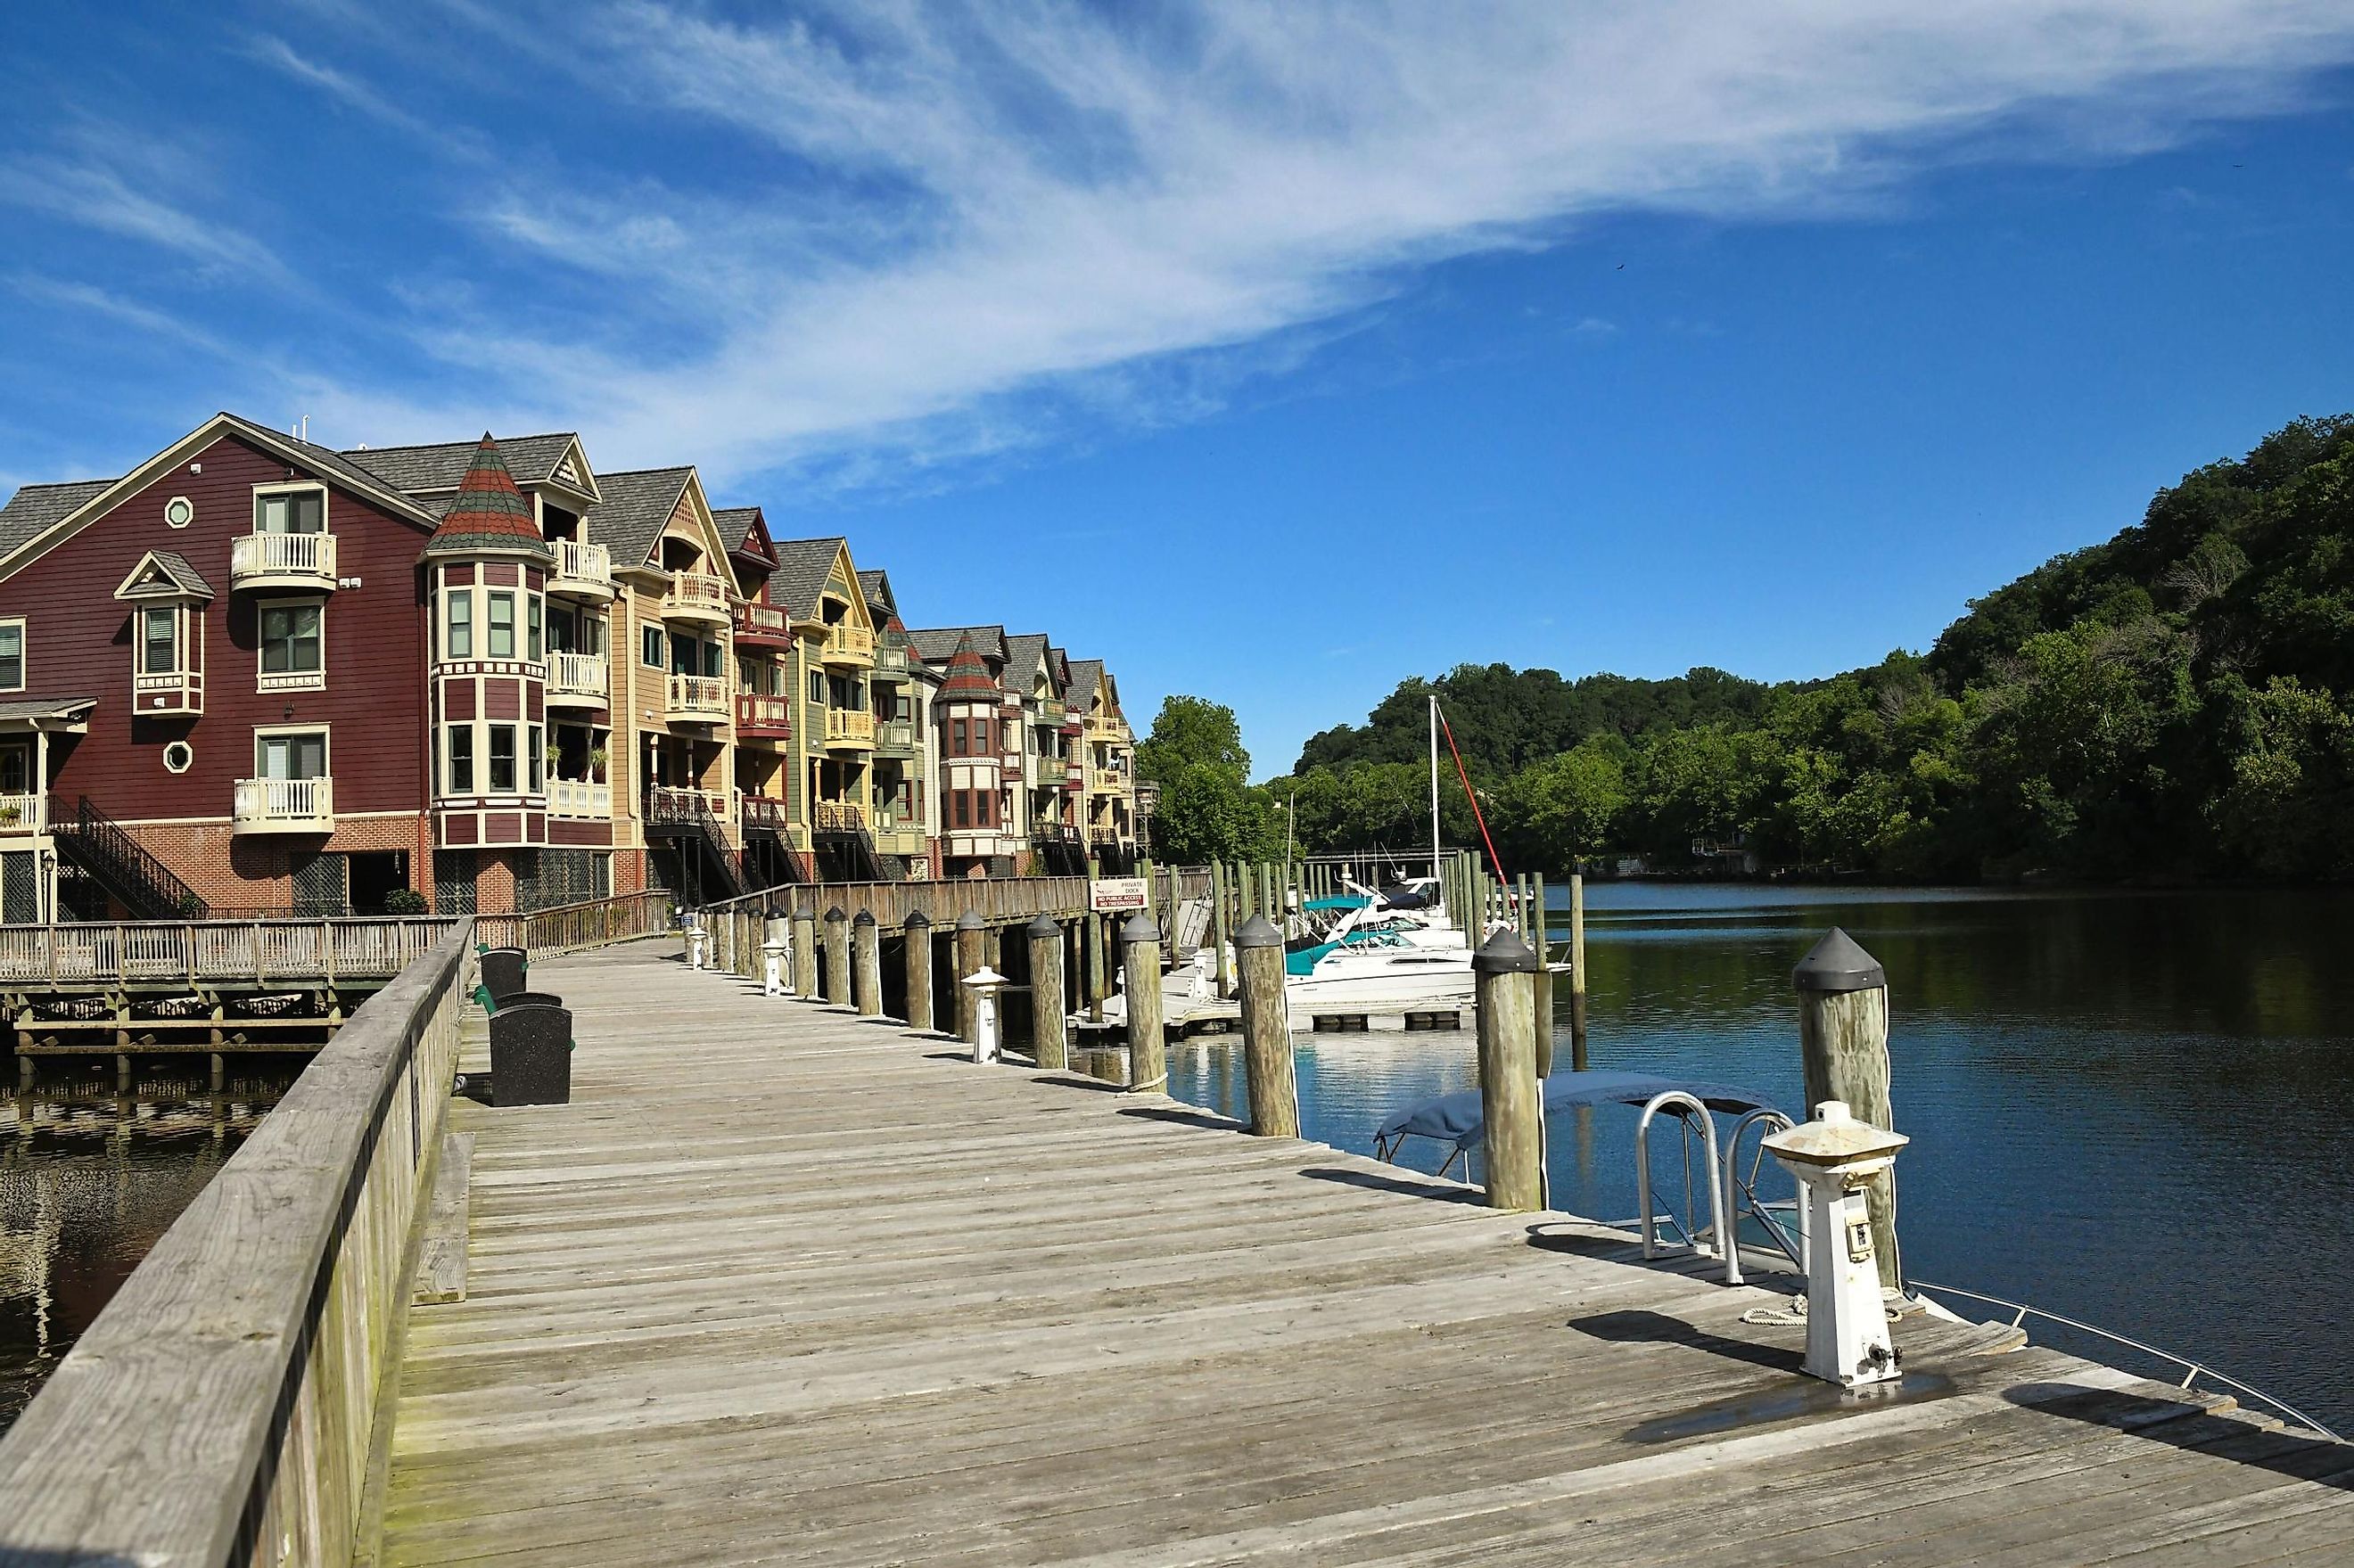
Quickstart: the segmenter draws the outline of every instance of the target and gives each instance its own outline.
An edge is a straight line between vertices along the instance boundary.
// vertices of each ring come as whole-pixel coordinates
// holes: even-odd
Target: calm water
[[[2339,1341],[2354,1277],[2354,1239],[2344,1227],[2354,1180],[2340,1138],[2354,1116],[2354,1004],[2347,973],[2354,945],[2354,895],[2323,893],[2064,895],[1602,883],[1588,889],[1589,1045],[1593,1065],[1682,1072],[1748,1086],[1792,1109],[1801,1096],[1791,966],[1829,926],[1842,925],[1882,961],[1891,980],[1893,1090],[1899,1127],[1914,1139],[1898,1163],[1900,1230],[1911,1275],[2031,1302],[2211,1362],[2337,1425],[2354,1429],[2354,1365]],[[1477,1086],[1470,1034],[1302,1035],[1298,1066],[1307,1136],[1364,1151],[1383,1113],[1426,1095]],[[1551,1178],[1556,1205],[1606,1220],[1635,1213],[1631,1112],[1606,1109],[1554,1123]],[[1204,1043],[1172,1053],[1172,1092],[1229,1113],[1243,1105],[1238,1048]]]
[[[257,1123],[297,1070],[291,1065],[280,1075],[232,1085],[232,1093],[213,1097],[199,1082],[183,1093],[150,1084],[134,1098],[69,1097],[58,1083],[46,1084],[39,1098],[0,1097],[0,1432],[15,1420],[44,1379],[153,1245]]]

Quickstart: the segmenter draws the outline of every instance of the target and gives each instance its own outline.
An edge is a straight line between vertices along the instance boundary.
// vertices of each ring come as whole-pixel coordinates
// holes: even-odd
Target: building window
[[[265,604],[260,609],[263,689],[319,684],[323,670],[323,605],[316,602]]]
[[[259,734],[256,738],[256,777],[267,779],[304,779],[326,777],[327,766],[327,736],[323,730]]]
[[[485,656],[491,659],[513,659],[515,654],[514,596],[511,593],[494,591],[488,594],[486,624],[487,628]]]
[[[812,705],[821,706],[826,705],[827,691],[826,681],[822,672],[811,671],[809,677],[809,701]]]
[[[164,747],[162,760],[167,771],[176,775],[184,773],[193,765],[194,756],[192,746],[185,740],[174,740]]]
[[[641,660],[644,666],[657,670],[665,669],[664,635],[660,627],[649,626],[642,629]]]
[[[178,656],[178,609],[168,607],[151,607],[141,612],[141,670],[143,674],[166,674],[175,673],[181,668]]]
[[[475,787],[474,760],[474,730],[471,725],[457,725],[448,728],[448,766],[449,793],[461,796],[472,794]]]
[[[473,596],[472,588],[446,589],[446,637],[447,657],[451,660],[470,660],[473,655],[473,619],[472,613]]]
[[[974,791],[974,808],[975,826],[982,828],[991,827],[991,797],[987,791]]]
[[[526,660],[536,662],[543,661],[543,601],[538,596],[529,596],[526,599],[527,625]]]
[[[313,488],[268,492],[255,496],[255,528],[258,533],[315,534],[324,532],[325,493],[322,489]]]
[[[968,722],[963,716],[957,716],[950,719],[950,756],[960,757],[968,755]]]
[[[536,795],[544,792],[544,732],[541,726],[535,726],[528,728],[526,737],[526,763],[528,777],[528,793]]]
[[[970,827],[970,796],[968,792],[960,790],[951,792],[951,800],[954,814],[954,825],[960,828]]]
[[[973,739],[971,756],[984,756],[989,754],[991,747],[991,736],[990,721],[985,716],[973,720]]]
[[[26,688],[26,623],[23,617],[0,620],[0,690],[21,691]]]
[[[488,726],[488,789],[493,793],[514,792],[516,788],[516,726],[513,725],[493,725]]]

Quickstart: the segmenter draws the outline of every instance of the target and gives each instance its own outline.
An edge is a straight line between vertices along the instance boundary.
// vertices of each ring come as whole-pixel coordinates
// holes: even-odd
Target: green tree
[[[1231,707],[1193,695],[1172,695],[1166,697],[1148,737],[1137,746],[1136,761],[1139,776],[1168,786],[1177,783],[1188,768],[1202,766],[1222,767],[1247,779],[1251,759],[1242,742],[1238,721]]]

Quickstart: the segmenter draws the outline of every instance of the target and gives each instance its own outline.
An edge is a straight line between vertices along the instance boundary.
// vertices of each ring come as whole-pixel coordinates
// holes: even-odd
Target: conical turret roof
[[[986,663],[973,647],[970,636],[962,638],[950,660],[940,690],[941,696],[971,695],[996,698],[1002,695],[998,683],[991,676]]]
[[[530,500],[517,489],[494,438],[485,431],[450,507],[427,546],[428,555],[520,552],[546,556],[553,554],[540,535]]]

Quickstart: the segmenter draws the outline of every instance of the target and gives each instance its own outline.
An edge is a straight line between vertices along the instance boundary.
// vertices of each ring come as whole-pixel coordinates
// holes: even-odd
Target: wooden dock
[[[977,1564],[1446,1563],[2340,1563],[2354,1558],[2354,1450],[2019,1341],[2016,1332],[1906,1319],[1898,1332],[1911,1381],[1899,1393],[1854,1400],[1797,1375],[1801,1330],[1742,1322],[1780,1294],[1710,1282],[1694,1265],[1645,1266],[1624,1234],[1564,1217],[1494,1214],[1460,1189],[1306,1142],[1253,1140],[1214,1116],[1073,1076],[973,1065],[955,1044],[686,971],[661,940],[534,965],[534,983],[563,993],[578,1016],[572,1105],[500,1111],[461,1102],[451,1125],[472,1135],[468,1296],[410,1313],[381,1501],[381,1563]]]

